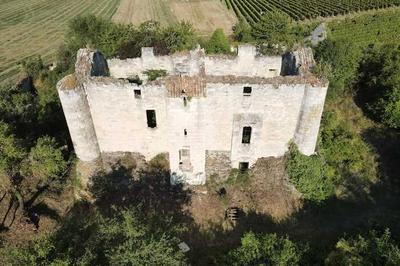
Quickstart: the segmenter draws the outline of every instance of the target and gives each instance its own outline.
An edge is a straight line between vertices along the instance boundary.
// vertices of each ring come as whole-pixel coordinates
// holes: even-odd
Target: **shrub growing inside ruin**
[[[160,69],[150,69],[152,70],[147,70],[143,72],[146,76],[147,75],[149,81],[153,81],[161,77],[165,77],[167,74],[166,70]]]

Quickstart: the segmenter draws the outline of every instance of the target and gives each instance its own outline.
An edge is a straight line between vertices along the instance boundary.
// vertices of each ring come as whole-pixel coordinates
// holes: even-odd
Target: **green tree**
[[[3,250],[3,255],[11,265],[139,265],[186,265],[184,254],[178,248],[178,239],[168,232],[163,231],[151,218],[145,219],[140,215],[141,211],[135,207],[128,209],[122,209],[112,208],[107,215],[100,213],[98,209],[85,207],[84,216],[81,210],[77,212],[81,214],[69,216],[57,233],[31,242],[27,246],[15,248],[10,246]]]
[[[222,53],[230,53],[230,42],[229,40],[222,29],[216,29],[213,33],[210,39],[207,41],[205,45],[205,49],[207,53],[215,53],[213,54]]]
[[[387,229],[382,235],[378,235],[376,231],[371,231],[365,236],[358,235],[357,237],[349,238],[345,239],[343,238],[338,241],[334,250],[331,252],[326,260],[326,265],[375,265],[400,265],[400,249],[391,238],[390,231]]]
[[[26,165],[27,163],[27,171],[26,176],[36,179],[39,186],[48,185],[52,181],[61,177],[67,168],[67,163],[64,159],[61,149],[57,147],[57,144],[54,138],[46,136],[38,139],[36,144],[31,150],[27,158]]]
[[[10,127],[4,122],[0,121],[0,188],[2,193],[9,194],[11,197],[8,210],[2,218],[1,227],[3,227],[7,217],[15,202],[17,201],[20,206],[24,205],[22,194],[19,185],[21,179],[19,174],[20,170],[20,165],[25,155],[26,154],[21,145],[19,140],[17,140],[11,131]]]
[[[67,167],[67,163],[64,159],[60,149],[56,147],[56,143],[54,139],[46,137],[38,139],[36,146],[32,148],[28,156],[21,144],[23,142],[15,138],[11,131],[9,126],[3,122],[0,122],[0,188],[2,192],[10,194],[11,198],[9,205],[11,210],[15,203],[24,211],[29,209],[34,203],[37,198],[44,190],[52,185],[54,181],[60,178]],[[3,218],[2,224],[3,226],[8,214],[8,211]]]
[[[251,27],[245,20],[241,19],[234,25],[233,30],[234,38],[236,41],[243,42],[249,42],[254,41],[253,36],[252,38],[251,31],[252,31]]]
[[[19,90],[17,86],[9,84],[0,85],[0,119],[9,124],[16,129],[19,137],[29,138],[32,134],[31,130],[34,128],[37,121],[37,115],[38,111],[37,104],[37,98],[31,92]]]
[[[197,43],[197,36],[191,24],[183,21],[179,23],[168,27],[163,29],[161,40],[164,42],[167,49],[169,53],[173,53],[178,51],[187,50],[193,49]]]
[[[251,232],[244,235],[241,240],[241,246],[229,252],[223,259],[226,265],[299,265],[304,251],[301,247],[294,243],[286,237],[280,237],[275,234],[256,235]]]
[[[293,39],[290,33],[291,29],[292,21],[290,17],[283,13],[278,11],[272,11],[274,12],[269,12],[261,17],[260,21],[253,25],[252,34],[255,39],[264,41],[271,44],[276,45],[291,45],[293,43]]]
[[[400,128],[400,45],[385,45],[381,47],[375,47],[368,49],[360,67],[360,78],[357,85],[358,89],[358,95],[364,105],[366,111],[374,118],[392,128]]]
[[[329,88],[328,95],[333,98],[342,97],[345,92],[349,92],[352,88],[352,86],[356,80],[359,63],[362,57],[362,53],[359,47],[349,40],[331,40],[329,38],[319,44],[315,52],[316,60],[320,63],[329,64],[331,70],[328,77],[330,83]]]

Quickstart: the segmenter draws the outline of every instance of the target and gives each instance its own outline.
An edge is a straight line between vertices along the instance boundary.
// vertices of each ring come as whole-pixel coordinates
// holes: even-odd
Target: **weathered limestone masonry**
[[[193,185],[204,184],[209,175],[222,175],[229,172],[229,167],[238,168],[251,167],[259,157],[282,156],[287,150],[289,142],[293,140],[298,146],[301,152],[308,155],[314,153],[327,87],[327,83],[318,79],[307,71],[313,63],[312,54],[309,49],[303,48],[286,57],[266,57],[257,55],[254,46],[239,46],[237,56],[206,56],[203,50],[199,48],[189,52],[176,54],[169,56],[155,56],[152,48],[142,48],[142,57],[124,60],[112,59],[106,62],[99,52],[83,49],[79,51],[75,74],[66,77],[58,83],[58,90],[77,156],[81,161],[92,161],[104,154],[127,152],[136,152],[142,154],[148,160],[160,153],[168,153],[172,178],[172,182],[185,182]],[[148,82],[145,71],[162,69],[167,72],[167,76]],[[132,82],[136,76],[143,80],[142,84]],[[294,76],[282,76],[286,73],[298,74]]]

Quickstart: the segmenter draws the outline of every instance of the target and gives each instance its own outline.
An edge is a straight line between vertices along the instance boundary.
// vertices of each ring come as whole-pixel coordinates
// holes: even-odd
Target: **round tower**
[[[82,161],[87,162],[93,161],[100,157],[100,151],[94,127],[86,94],[83,86],[76,78],[74,73],[65,77],[57,83],[57,89],[71,137],[77,157]]]

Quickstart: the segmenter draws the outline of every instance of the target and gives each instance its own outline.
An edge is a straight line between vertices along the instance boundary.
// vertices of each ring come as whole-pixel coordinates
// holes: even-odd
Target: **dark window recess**
[[[141,90],[140,89],[136,89],[135,88],[134,93],[135,98],[140,99],[141,99]]]
[[[252,92],[252,87],[247,86],[243,88],[243,94],[246,96],[250,96]]]
[[[133,84],[142,85],[142,83],[143,83],[141,79],[136,75],[136,76],[129,77],[127,78],[128,82]]]
[[[184,129],[184,136],[187,136],[187,131],[188,130]]]
[[[156,116],[155,110],[146,110],[147,119],[147,123],[148,127],[153,128],[157,127]]]
[[[269,69],[270,72],[276,72],[278,70],[274,69]]]
[[[249,144],[251,139],[252,128],[250,127],[243,127],[242,142],[242,143],[247,144]]]
[[[242,171],[247,171],[249,168],[249,162],[239,162],[239,170]]]

